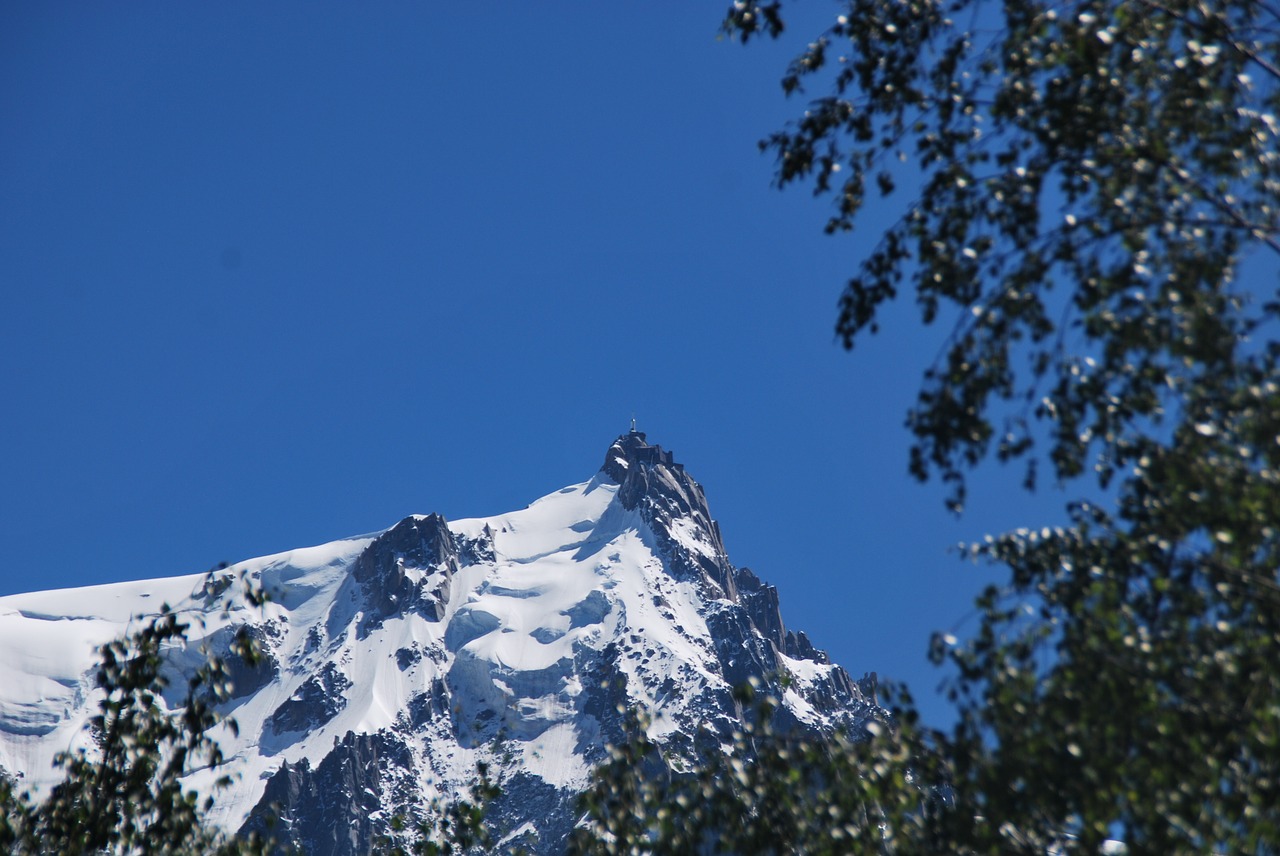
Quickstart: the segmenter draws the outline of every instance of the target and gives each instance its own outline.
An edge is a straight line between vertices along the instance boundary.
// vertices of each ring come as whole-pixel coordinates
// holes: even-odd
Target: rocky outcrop
[[[311,731],[325,724],[344,708],[347,702],[345,693],[352,685],[351,681],[333,662],[325,663],[321,671],[304,682],[294,694],[277,708],[267,721],[268,728],[276,735]]]
[[[706,624],[705,659],[691,663],[673,655],[669,639],[646,636],[608,586],[586,591],[537,627],[510,626],[509,616],[542,590],[489,578],[475,584],[458,600],[450,587],[462,568],[500,562],[500,534],[488,525],[455,534],[440,515],[406,518],[369,544],[352,566],[357,639],[364,639],[396,617],[418,614],[436,625],[434,642],[414,641],[388,652],[400,674],[423,677],[389,727],[372,735],[347,734],[318,765],[286,764],[273,774],[247,828],[260,829],[276,805],[281,840],[322,856],[364,853],[381,837],[397,837],[389,822],[396,813],[410,824],[433,810],[422,789],[457,788],[448,756],[489,757],[503,772],[500,798],[488,808],[491,831],[503,849],[522,847],[535,854],[559,854],[574,823],[575,791],[532,774],[509,759],[568,724],[576,738],[570,751],[587,766],[604,760],[607,745],[626,739],[627,711],[641,703],[664,709],[673,726],[663,739],[664,751],[690,759],[717,748],[753,713],[732,690],[749,682],[772,688],[795,666],[804,674],[794,685],[810,714],[779,706],[775,726],[785,729],[857,728],[873,712],[874,679],[855,682],[802,634],[784,626],[777,590],[749,569],[731,565],[701,487],[667,451],[633,430],[610,444],[601,473],[618,486],[611,505],[637,515],[662,571],[650,581],[644,604],[683,633],[675,617],[676,603],[690,583],[698,593],[698,620]],[[295,734],[328,722],[346,706],[347,677],[329,661],[271,715],[263,747],[288,746]],[[580,640],[558,656],[516,666],[491,653],[497,639],[523,633],[529,646],[555,646],[569,635]],[[574,525],[584,554],[593,549],[591,530]],[[626,630],[600,643],[595,635],[615,626]]]
[[[829,657],[814,647],[805,634],[788,631],[783,623],[777,590],[746,567],[736,568],[728,560],[717,523],[711,517],[703,490],[665,448],[647,443],[646,434],[634,430],[617,438],[608,450],[602,472],[620,485],[618,496],[624,508],[637,510],[651,529],[670,573],[678,579],[698,580],[706,587],[708,600],[718,600],[706,615],[726,681],[735,686],[752,681],[770,683],[786,672],[779,655],[829,666]],[[827,714],[866,706],[869,698],[844,670],[835,666],[823,680],[809,688],[816,708]]]
[[[437,514],[407,517],[378,537],[357,559],[352,575],[363,591],[365,608],[358,633],[362,639],[389,617],[411,610],[435,622],[442,618],[448,601],[449,585],[460,564],[458,547],[445,519]],[[484,543],[468,542],[466,546],[470,558],[486,554]],[[409,568],[424,571],[426,577],[416,580],[408,573]],[[488,555],[492,556],[491,541],[487,547]]]
[[[735,578],[739,595],[738,600],[750,618],[754,626],[764,638],[770,641],[779,650],[786,651],[786,635],[781,615],[779,599],[776,588],[761,581],[750,569],[744,567],[736,569]]]
[[[675,462],[672,454],[658,445],[648,445],[645,433],[633,431],[616,439],[608,450],[602,471],[620,485],[618,499],[626,510],[638,510],[658,541],[659,551],[669,565],[668,571],[678,579],[699,579],[720,596],[736,600],[736,588],[731,566],[722,542],[718,525],[711,516],[702,487],[687,474],[683,466]]]
[[[277,839],[283,851],[294,848],[311,856],[360,856],[367,853],[379,835],[390,831],[390,822],[396,811],[397,798],[388,775],[393,770],[407,771],[413,765],[409,748],[393,736],[380,732],[372,734],[347,734],[315,768],[305,759],[294,765],[286,763],[268,780],[264,794],[241,829],[242,834],[256,832]]]
[[[229,701],[234,703],[253,695],[280,677],[281,665],[270,642],[270,636],[260,625],[247,625],[230,631],[224,630],[218,634],[219,643],[216,649],[222,651],[230,687]],[[243,634],[246,642],[253,645],[258,653],[258,661],[252,664],[246,661],[243,655],[236,652],[232,642],[237,634]]]
[[[169,709],[180,708],[188,678],[211,652],[225,657],[233,689],[225,704],[240,730],[226,732],[227,773],[240,778],[219,822],[263,832],[315,856],[341,856],[415,845],[417,824],[432,817],[433,803],[466,796],[479,764],[486,764],[503,793],[488,813],[498,853],[523,847],[537,856],[558,856],[575,821],[574,799],[612,743],[622,741],[645,719],[662,757],[686,762],[720,749],[754,712],[734,687],[751,681],[778,698],[777,725],[818,734],[880,718],[874,672],[857,683],[782,619],[778,591],[750,570],[731,565],[703,491],[671,453],[633,431],[610,444],[601,473],[538,499],[522,510],[449,524],[441,515],[409,516],[385,531],[253,560],[242,569],[272,589],[274,599],[262,610],[234,609],[232,568],[203,581],[153,582],[207,631],[197,646],[175,646],[165,652]],[[64,750],[92,714],[84,665],[42,674],[28,697],[13,689],[0,703],[0,761],[35,785],[30,749]],[[255,670],[231,653],[236,634],[243,631],[263,650],[264,666]],[[21,663],[77,662],[27,650]],[[112,596],[135,599],[138,611],[149,605],[135,585]],[[28,620],[27,612],[0,610],[0,624]],[[206,788],[216,773],[198,770],[190,785]],[[25,687],[23,674],[10,667],[7,688]]]

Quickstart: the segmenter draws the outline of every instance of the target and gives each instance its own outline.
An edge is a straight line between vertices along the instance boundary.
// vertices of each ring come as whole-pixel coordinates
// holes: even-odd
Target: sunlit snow
[[[631,701],[660,709],[649,728],[656,738],[671,731],[694,697],[708,688],[724,689],[697,585],[667,575],[642,517],[616,501],[618,486],[602,474],[539,499],[521,511],[448,523],[458,542],[491,543],[492,549],[448,577],[431,569],[405,568],[413,583],[443,590],[441,619],[410,609],[361,626],[367,605],[352,572],[357,559],[381,532],[241,562],[222,575],[241,571],[264,586],[273,599],[260,614],[237,604],[234,589],[207,585],[202,575],[0,597],[0,766],[38,790],[53,782],[52,759],[57,752],[88,743],[85,724],[94,710],[94,648],[139,626],[167,603],[192,621],[191,639],[225,645],[227,623],[255,623],[274,663],[275,676],[234,699],[228,711],[239,721],[239,737],[223,729],[217,737],[240,784],[219,800],[216,819],[234,829],[258,800],[267,778],[285,762],[320,761],[342,735],[393,728],[415,736],[412,751],[439,779],[419,783],[427,794],[468,781],[493,741],[469,736],[500,734],[515,763],[557,787],[581,787],[589,774],[581,748],[598,740],[596,720],[582,716],[577,702],[584,690],[579,665],[611,642],[617,646]],[[292,699],[304,699],[322,677],[335,710],[325,719],[294,730],[281,713]],[[697,526],[678,520],[672,535],[686,550],[709,555],[710,540]],[[413,705],[447,686],[449,711],[411,723]],[[785,660],[799,690],[833,667],[806,661]],[[811,705],[793,690],[785,700],[803,721],[818,718]],[[212,773],[194,774],[192,786],[207,787]]]

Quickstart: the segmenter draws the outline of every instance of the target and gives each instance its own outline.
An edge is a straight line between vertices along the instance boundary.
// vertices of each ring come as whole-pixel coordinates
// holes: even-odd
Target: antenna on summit
[[[631,419],[630,433],[637,433],[636,418],[633,413]]]

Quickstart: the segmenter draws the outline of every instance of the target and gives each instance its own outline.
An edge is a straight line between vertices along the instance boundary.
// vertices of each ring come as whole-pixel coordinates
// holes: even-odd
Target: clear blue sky
[[[787,59],[836,9],[806,1],[786,43],[742,46],[715,38],[724,2],[652,4],[22,3],[0,5],[0,544],[0,594],[176,574],[386,527],[411,512],[463,517],[505,512],[593,473],[634,412],[650,440],[670,448],[704,486],[732,558],[779,587],[787,626],[803,630],[857,676],[868,670],[909,680],[935,722],[946,715],[929,693],[941,677],[924,662],[928,633],[960,623],[988,572],[958,561],[947,548],[986,531],[1053,520],[1062,498],[1017,493],[1018,473],[996,471],[978,484],[965,519],[948,516],[937,486],[917,486],[906,474],[905,409],[945,330],[919,328],[908,307],[894,314],[878,338],[848,355],[832,336],[838,292],[875,229],[838,239],[821,235],[827,203],[770,188],[771,162],[754,144],[803,107],[777,86]]]

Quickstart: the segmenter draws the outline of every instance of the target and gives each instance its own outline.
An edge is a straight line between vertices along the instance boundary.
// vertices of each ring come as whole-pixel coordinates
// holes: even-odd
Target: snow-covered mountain
[[[192,619],[192,637],[223,652],[238,627],[248,624],[268,655],[265,668],[237,670],[234,698],[227,705],[240,730],[216,735],[239,782],[219,799],[213,819],[230,829],[257,825],[269,803],[282,807],[283,831],[313,855],[364,853],[393,816],[420,817],[432,800],[466,791],[480,761],[487,762],[504,791],[492,814],[501,834],[543,853],[558,852],[574,822],[573,801],[609,741],[621,738],[622,708],[639,707],[651,713],[650,735],[677,754],[730,734],[744,714],[731,689],[752,678],[769,682],[788,674],[780,714],[800,729],[856,728],[879,711],[872,676],[857,682],[782,621],[776,589],[730,563],[701,488],[667,452],[634,430],[612,442],[602,467],[590,480],[561,489],[514,513],[450,522],[436,514],[406,518],[385,531],[243,562],[213,578],[198,575],[20,595],[0,599],[0,768],[36,791],[52,782],[54,754],[90,740],[84,724],[93,711],[94,647],[142,623],[165,602]],[[236,571],[251,575],[273,596],[263,611],[242,606],[229,582]],[[173,651],[174,669],[190,668],[193,651]]]

